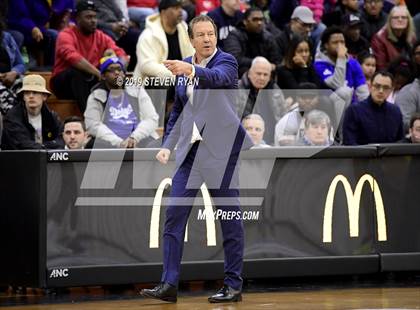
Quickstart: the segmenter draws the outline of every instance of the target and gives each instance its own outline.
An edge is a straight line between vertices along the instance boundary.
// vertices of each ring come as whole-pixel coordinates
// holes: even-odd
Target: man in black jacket
[[[45,87],[46,83],[44,78],[39,75],[29,75],[24,77],[22,89],[18,92],[23,99],[8,112],[4,120],[4,127],[2,143],[2,149],[22,150],[25,149],[51,149],[64,148],[64,144],[60,136],[62,124],[55,112],[50,111],[46,104],[46,100],[51,93]]]
[[[253,59],[258,56],[262,56],[268,59],[271,64],[273,72],[280,67],[281,59],[278,47],[272,34],[267,31],[264,26],[264,17],[260,8],[249,8],[244,14],[244,19],[235,30],[230,33],[224,44],[224,49],[226,52],[231,54],[237,59],[239,68],[239,77],[250,68]]]

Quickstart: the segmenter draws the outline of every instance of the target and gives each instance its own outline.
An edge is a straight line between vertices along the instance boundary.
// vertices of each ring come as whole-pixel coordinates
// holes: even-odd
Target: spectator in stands
[[[106,54],[111,54],[115,53],[125,63],[128,59],[124,51],[116,45],[112,39],[101,31],[96,29],[97,25],[96,8],[92,0],[80,0],[76,7],[76,26],[71,26],[60,32],[57,39],[56,58],[51,80],[50,85],[55,95],[60,99],[75,99],[82,114],[85,110],[87,97],[89,96],[91,87],[96,84],[101,77],[100,72],[97,68],[99,64],[99,60]]]
[[[310,111],[318,107],[319,103],[318,89],[317,85],[310,83],[303,83],[298,86],[301,88],[296,94],[296,103],[292,106],[291,110],[284,115],[275,126],[275,132],[274,145],[278,146],[287,145],[294,145],[303,135],[303,116]]]
[[[66,149],[84,149],[89,140],[89,139],[85,124],[82,118],[77,116],[70,116],[64,120],[64,126],[62,134]]]
[[[74,7],[73,0],[61,0],[49,2],[44,0],[14,0],[9,2],[8,17],[8,24],[9,28],[21,32],[24,36],[25,46],[41,61],[37,64],[40,66],[52,66],[54,63],[54,53],[58,29],[53,29],[52,26],[54,19],[68,19]]]
[[[339,28],[334,26],[326,29],[322,36],[321,43],[321,51],[316,55],[315,68],[319,76],[326,86],[334,91],[347,103],[357,100],[362,101],[366,99],[369,95],[369,90],[360,64],[354,59],[348,56],[343,31]]]
[[[348,54],[354,58],[358,59],[357,58],[359,54],[369,52],[370,50],[370,42],[365,39],[361,34],[362,21],[359,16],[353,14],[349,14],[342,17],[342,26],[345,36],[346,46],[348,49]]]
[[[363,8],[361,12],[361,17],[363,24],[361,32],[362,36],[363,36],[370,42],[372,38],[386,23],[388,15],[383,10],[383,4],[384,6],[383,0],[364,0],[364,4]]]
[[[134,73],[134,77],[150,77],[171,78],[175,76],[163,65],[163,60],[181,60],[193,54],[194,50],[188,37],[187,26],[182,20],[182,9],[180,0],[162,0],[159,5],[159,13],[149,16],[146,20],[146,28],[142,33],[137,44],[137,55],[138,61]]]
[[[402,113],[405,132],[408,132],[410,120],[412,116],[416,113],[420,113],[420,84],[419,73],[417,73],[417,77],[412,83],[405,85],[397,95],[395,99],[395,103],[400,107]]]
[[[146,27],[140,36],[137,45],[137,55],[138,61],[134,73],[135,81],[138,78],[160,78],[162,85],[152,86],[146,86],[147,89],[153,88],[167,90],[166,94],[161,98],[159,92],[148,91],[153,98],[153,102],[159,110],[159,115],[165,116],[163,121],[165,125],[170,113],[175,96],[175,86],[165,86],[165,81],[176,78],[164,65],[162,61],[169,60],[182,60],[189,56],[193,55],[194,51],[189,38],[186,24],[182,19],[182,9],[180,0],[161,0],[159,4],[159,12],[146,18]]]
[[[0,1],[0,21],[3,21],[5,25],[3,25],[3,30],[6,31],[11,34],[16,43],[20,50],[22,48],[24,40],[24,37],[22,33],[18,31],[14,30],[8,29],[7,25],[8,13],[8,2],[10,1]]]
[[[217,27],[218,35],[218,39],[217,46],[223,50],[224,50],[224,43],[227,38],[231,32],[235,29],[237,25],[243,18],[243,14],[240,10],[240,0],[221,0],[221,5],[215,9],[206,14],[213,19]]]
[[[371,81],[373,76],[376,71],[376,59],[374,55],[370,53],[366,52],[358,55],[358,60],[362,68],[364,76],[365,76],[366,82],[369,88],[369,91],[371,88]]]
[[[140,30],[144,30],[145,26],[146,18],[151,15],[157,12],[158,4],[158,0],[127,0],[128,14],[130,20],[138,24]]]
[[[130,61],[127,69],[132,72],[137,62],[136,51],[136,45],[140,34],[140,30],[136,25],[125,18],[122,11],[118,6],[114,0],[93,0],[97,10],[98,28],[111,37],[116,43],[120,47],[130,56]]]
[[[156,131],[158,124],[158,116],[150,99],[143,87],[130,87],[124,88],[124,84],[118,82],[125,79],[124,64],[116,57],[102,58],[100,68],[102,79],[100,83],[94,87],[88,99],[86,110],[84,114],[87,128],[90,135],[96,138],[94,147],[106,147],[127,148],[144,147],[149,143],[158,138]]]
[[[271,0],[270,5],[270,15],[271,19],[277,27],[281,30],[283,30],[289,21],[293,11],[298,5],[298,1],[296,0]]]
[[[314,45],[312,41],[309,37],[312,30],[315,24],[315,21],[313,17],[313,13],[308,7],[300,6],[295,8],[291,17],[290,23],[285,27],[277,42],[280,49],[280,53],[283,58],[289,45],[294,37],[298,36],[309,39],[311,51],[312,54],[312,48],[314,48]]]
[[[395,99],[397,95],[404,86],[408,84],[412,83],[416,76],[416,69],[415,65],[409,58],[400,56],[398,57],[389,64],[387,71],[391,73],[394,77],[393,82],[393,91],[386,100],[391,103],[395,103]]]
[[[386,99],[392,91],[393,79],[392,74],[382,71],[377,71],[373,77],[371,95],[367,100],[350,105],[345,112],[343,124],[343,143],[346,145],[362,145],[372,143],[393,143],[403,139],[403,126],[402,115],[399,107],[386,101]]]
[[[327,13],[323,15],[323,23],[328,27],[335,26],[339,26],[341,23],[341,19],[344,15],[349,14],[360,15],[359,9],[359,5],[358,0],[338,0],[335,9],[331,12]]]
[[[420,40],[413,45],[413,47],[411,57],[411,59],[413,62],[416,68],[415,67],[415,71],[417,74],[420,73]]]
[[[39,75],[28,75],[23,78],[23,86],[19,92],[24,95],[19,99],[23,99],[8,112],[4,120],[4,128],[2,145],[2,149],[20,150],[27,149],[52,149],[63,148],[64,144],[61,138],[62,125],[56,114],[47,108],[46,101],[50,93],[46,88],[46,82],[44,78]]]
[[[286,112],[287,109],[283,94],[275,82],[271,78],[271,63],[265,58],[260,56],[255,58],[252,62],[251,67],[248,72],[245,72],[239,82],[238,87],[240,90],[249,90],[249,92],[241,91],[237,104],[238,117],[242,118],[250,114],[260,114],[265,121],[265,129],[264,139],[267,144],[273,144],[274,130],[275,125]]]
[[[373,36],[372,41],[372,48],[376,57],[378,70],[386,69],[387,66],[391,61],[400,56],[409,56],[413,45],[416,39],[413,21],[406,7],[404,6],[396,6],[391,11],[388,17],[387,23],[385,25],[378,33]]]
[[[195,15],[197,16],[202,14],[206,14],[211,11],[215,9],[220,6],[220,1],[218,0],[195,0]]]
[[[0,20],[0,43],[1,41],[0,50],[0,114],[5,115],[7,111],[15,105],[17,98],[16,93],[21,86],[22,78],[25,71],[25,68],[19,49],[10,33],[3,31],[4,25]]]
[[[279,49],[274,39],[273,35],[264,29],[264,17],[261,10],[258,8],[250,8],[245,12],[243,21],[239,23],[237,28],[230,33],[228,38],[224,41],[224,50],[228,53],[232,54],[238,61],[238,74],[240,76],[250,68],[253,59],[258,56],[263,56],[271,62],[272,71],[276,71],[280,66],[281,62],[281,58],[279,54]]]
[[[249,114],[242,120],[242,124],[245,129],[251,138],[254,144],[255,145],[251,148],[266,148],[271,146],[267,144],[266,144],[263,138],[265,130],[265,123],[263,118],[258,114]]]
[[[331,136],[332,127],[330,119],[327,113],[319,110],[312,110],[305,116],[304,121],[304,133],[302,138],[297,141],[297,145],[306,146],[329,146],[333,144],[333,140],[330,138]]]
[[[278,72],[278,84],[281,89],[299,89],[299,85],[302,83],[311,83],[316,84],[317,88],[321,88],[321,82],[314,68],[311,53],[311,48],[309,39],[298,36],[296,36],[289,42],[283,62],[283,66],[281,66]]]
[[[398,142],[402,143],[420,143],[420,114],[418,113],[414,113],[416,114],[413,114],[410,120],[409,127],[409,137],[406,137]]]

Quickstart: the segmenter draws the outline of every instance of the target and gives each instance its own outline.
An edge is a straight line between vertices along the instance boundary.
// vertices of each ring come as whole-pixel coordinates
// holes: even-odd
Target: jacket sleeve
[[[357,112],[355,110],[353,105],[351,105],[346,109],[343,122],[343,144],[346,145],[358,145],[357,136],[358,129]]]
[[[7,116],[4,121],[3,138],[3,148],[6,149],[16,150],[31,149],[41,149],[44,147],[40,144],[35,142],[31,136],[31,132],[21,123]]]
[[[60,55],[60,59],[61,58],[72,65],[76,64],[77,63],[84,58],[76,49],[76,45],[74,39],[74,38],[69,32],[65,31],[61,31],[58,36],[57,38],[56,47],[56,55]]]
[[[108,127],[103,123],[103,116],[104,110],[101,103],[96,99],[92,93],[88,97],[86,109],[84,113],[85,121],[88,132],[93,136],[97,138],[108,142],[115,147],[119,147],[119,146],[123,140],[119,137]]]
[[[418,107],[420,104],[420,96],[411,90],[412,86],[417,84],[409,84],[401,89],[398,93],[395,100],[395,105],[399,106],[402,116],[404,127],[405,132],[408,132],[410,119],[412,115],[418,111]],[[412,83],[419,83],[417,79]]]
[[[25,74],[25,67],[21,54],[17,45],[15,41],[12,36],[8,33],[4,31],[3,36],[4,36],[11,51],[14,55],[13,58],[13,62],[11,65],[11,71],[14,71],[21,75]]]
[[[371,42],[371,46],[376,59],[376,62],[377,70],[382,70],[386,68],[388,64],[386,63],[388,62],[387,51],[386,47],[381,41],[378,34],[375,34],[372,38]]]
[[[335,67],[327,72],[328,67],[327,67],[325,62],[321,61],[315,62],[315,67],[319,75],[326,85],[332,89],[337,89],[345,85],[346,79],[346,68],[347,60],[345,59],[338,58]]]
[[[216,64],[211,68],[206,68],[195,66],[195,77],[197,77],[200,88],[224,88],[228,89],[232,88],[232,85],[237,85],[238,65],[236,59],[232,56],[228,54],[223,54],[226,55],[223,60]]]
[[[159,55],[163,52],[159,49],[159,45],[153,37],[149,30],[146,28],[140,36],[137,45],[136,50],[138,62],[138,65],[140,72],[135,72],[136,77],[144,75],[146,76],[167,77],[174,77],[174,75],[160,62]]]
[[[140,88],[137,95],[139,107],[140,122],[134,131],[131,135],[137,142],[149,136],[151,136],[156,139],[158,136],[156,132],[159,117],[156,112],[150,97],[147,93],[144,88]]]
[[[175,100],[173,106],[169,119],[167,123],[166,130],[164,134],[162,146],[164,148],[166,148],[172,151],[175,147],[179,139],[180,133],[180,127],[182,122],[182,118],[183,104],[181,99],[179,98],[177,89],[175,95]]]

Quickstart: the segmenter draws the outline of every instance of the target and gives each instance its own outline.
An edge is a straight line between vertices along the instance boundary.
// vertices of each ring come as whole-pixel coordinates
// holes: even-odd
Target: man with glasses
[[[224,50],[232,55],[237,59],[239,68],[238,72],[240,77],[251,67],[252,62],[255,57],[260,56],[264,57],[271,63],[272,71],[276,71],[280,66],[282,58],[281,58],[278,47],[272,34],[268,32],[265,28],[264,16],[260,8],[249,8],[244,14],[244,19],[235,30],[230,33],[224,44],[225,49]]]
[[[297,6],[293,12],[290,23],[285,28],[279,37],[277,41],[280,51],[281,57],[283,58],[285,54],[291,40],[294,36],[298,36],[311,39],[312,47],[314,47],[314,43],[310,37],[312,31],[316,23],[313,13],[308,7],[302,6]]]
[[[343,136],[345,145],[361,145],[373,143],[393,143],[403,139],[403,128],[402,115],[399,107],[386,101],[387,98],[393,89],[393,77],[391,73],[380,71],[374,74],[372,82],[371,94],[368,99],[362,102],[351,104],[347,109],[345,113],[343,125]]]
[[[364,3],[363,9],[361,13],[361,19],[363,23],[361,32],[364,37],[370,42],[373,35],[377,33],[385,24],[387,20],[387,14],[383,10],[383,0],[365,0]]]
[[[94,87],[87,101],[87,107],[84,115],[87,129],[90,135],[95,138],[94,148],[126,148],[145,147],[158,137],[155,131],[158,125],[158,116],[150,98],[143,87],[130,87],[124,88],[125,71],[123,63],[116,57],[104,57],[100,62],[101,82]]]

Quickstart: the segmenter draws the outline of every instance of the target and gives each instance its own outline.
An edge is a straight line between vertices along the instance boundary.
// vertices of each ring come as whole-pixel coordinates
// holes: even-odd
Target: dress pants
[[[237,176],[235,169],[237,162],[237,156],[231,156],[226,166],[226,160],[217,160],[211,154],[204,143],[195,142],[185,159],[176,172],[173,178],[169,204],[166,211],[166,217],[163,238],[163,272],[161,281],[177,286],[179,281],[180,273],[180,266],[182,257],[185,231],[188,218],[192,208],[192,203],[202,183],[211,183],[218,178],[217,171],[222,171],[223,177],[219,188],[209,188],[210,195],[214,198],[222,200],[221,205],[215,205],[218,210],[240,212],[239,197],[239,189],[230,184],[237,184]],[[223,237],[224,255],[224,283],[237,290],[242,289],[242,280],[241,276],[243,264],[244,235],[242,219],[220,219]],[[223,206],[223,199],[219,197],[224,197],[234,202]],[[184,200],[192,202],[191,204],[178,202]],[[200,148],[197,154],[199,144]]]

